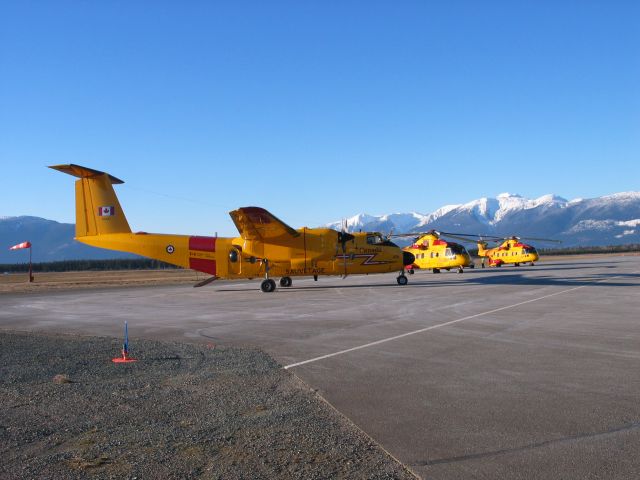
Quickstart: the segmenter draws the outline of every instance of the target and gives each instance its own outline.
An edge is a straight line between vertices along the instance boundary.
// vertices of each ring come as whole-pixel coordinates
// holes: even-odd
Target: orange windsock
[[[11,250],[15,250],[20,249],[31,248],[31,243],[28,241],[26,241],[13,246],[8,249]]]

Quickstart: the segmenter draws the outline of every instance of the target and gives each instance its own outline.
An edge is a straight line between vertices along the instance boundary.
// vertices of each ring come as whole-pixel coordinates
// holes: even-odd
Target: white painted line
[[[583,285],[575,287],[521,302],[515,304],[502,307],[450,321],[416,330],[354,347],[335,352],[310,359],[284,366],[284,369],[288,369],[311,363],[363,349],[378,345],[428,331],[452,325],[457,323],[476,318],[516,307],[573,291],[587,287],[592,285]],[[622,275],[594,281],[593,283],[597,283],[622,277]]]

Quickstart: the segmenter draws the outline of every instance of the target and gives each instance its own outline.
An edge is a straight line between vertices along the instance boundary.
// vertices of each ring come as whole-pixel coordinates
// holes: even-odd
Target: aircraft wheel
[[[287,276],[280,278],[280,286],[283,287],[291,287],[292,285],[292,279],[289,277],[285,277]]]
[[[519,267],[520,265],[520,263],[514,263],[515,268],[516,267]]]
[[[402,286],[407,285],[408,281],[408,279],[405,275],[401,275],[397,277],[397,283]]]
[[[314,275],[313,277],[314,281],[318,281],[318,275]]]
[[[275,291],[276,287],[276,284],[274,280],[270,279],[266,279],[261,282],[261,287],[262,292],[269,293]]]
[[[434,275],[436,273],[440,273],[440,269],[436,268],[434,268],[433,271]]]
[[[462,269],[461,267],[457,269],[459,270],[456,272],[460,274],[464,273],[463,267]]]
[[[535,265],[534,262],[531,262],[530,266],[534,266]]]

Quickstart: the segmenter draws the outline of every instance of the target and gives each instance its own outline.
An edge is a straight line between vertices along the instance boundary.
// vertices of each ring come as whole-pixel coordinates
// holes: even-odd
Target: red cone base
[[[122,355],[122,357],[117,357],[112,359],[112,362],[117,363],[132,363],[137,361],[137,359],[132,358],[128,357],[128,356],[127,352],[123,350]]]

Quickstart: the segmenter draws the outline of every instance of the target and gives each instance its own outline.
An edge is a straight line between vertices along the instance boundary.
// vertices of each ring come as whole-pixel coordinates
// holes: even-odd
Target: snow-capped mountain
[[[348,231],[417,232],[433,229],[452,232],[505,236],[514,235],[551,238],[561,240],[564,246],[583,245],[587,246],[640,243],[640,192],[624,192],[591,199],[576,199],[569,201],[556,195],[545,195],[535,199],[528,199],[516,194],[504,193],[494,198],[481,198],[464,204],[444,206],[429,214],[415,213],[400,213],[377,216],[362,214],[346,219]],[[327,225],[340,230],[343,222],[334,222]]]

